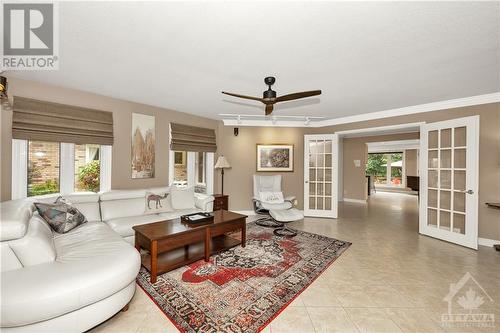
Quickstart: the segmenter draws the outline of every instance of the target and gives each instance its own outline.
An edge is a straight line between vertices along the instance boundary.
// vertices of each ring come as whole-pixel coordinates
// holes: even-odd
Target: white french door
[[[479,116],[472,116],[422,125],[420,133],[420,190],[419,233],[471,248],[477,249],[478,211],[478,176],[479,154]]]
[[[336,155],[338,154],[338,136],[334,134],[326,134],[322,135],[304,135],[304,216],[337,218],[338,193],[336,181],[338,172]]]

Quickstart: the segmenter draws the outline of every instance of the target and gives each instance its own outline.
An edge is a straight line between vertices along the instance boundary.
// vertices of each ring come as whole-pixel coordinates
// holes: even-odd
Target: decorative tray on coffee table
[[[193,224],[201,224],[212,223],[214,222],[214,218],[213,214],[204,212],[198,212],[200,213],[195,213],[183,215],[180,217],[181,221],[186,223]]]

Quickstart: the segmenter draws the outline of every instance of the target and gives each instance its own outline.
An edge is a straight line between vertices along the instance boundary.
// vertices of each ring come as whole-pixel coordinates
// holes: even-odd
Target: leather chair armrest
[[[199,193],[195,193],[195,206],[205,212],[212,212],[213,210],[213,203],[215,199],[212,195],[208,195]]]

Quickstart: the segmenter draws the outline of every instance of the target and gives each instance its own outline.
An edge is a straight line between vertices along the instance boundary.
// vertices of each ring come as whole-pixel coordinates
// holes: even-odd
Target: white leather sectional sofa
[[[178,210],[157,214],[145,214],[145,200],[146,190],[122,190],[96,194],[85,193],[63,196],[83,213],[89,222],[84,224],[65,234],[55,234],[35,210],[32,199],[1,202],[0,244],[1,258],[1,332],[83,332],[101,323],[122,309],[133,297],[135,290],[135,280],[140,268],[140,256],[131,244],[134,238],[132,226],[173,218],[196,211],[212,211],[214,197],[195,193],[195,208],[184,210]],[[50,196],[36,201],[53,202],[56,197]],[[155,188],[153,192],[169,190],[167,188]]]

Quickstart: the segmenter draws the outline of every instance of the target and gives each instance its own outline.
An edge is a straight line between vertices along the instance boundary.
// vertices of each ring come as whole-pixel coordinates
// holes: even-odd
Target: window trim
[[[27,198],[28,178],[28,140],[16,139],[12,139],[12,177],[11,200]],[[75,178],[74,143],[60,143],[59,159],[59,192],[49,195],[65,195],[75,192]],[[100,191],[107,191],[111,190],[112,145],[100,145]],[[43,196],[32,196],[29,198],[37,198]]]

